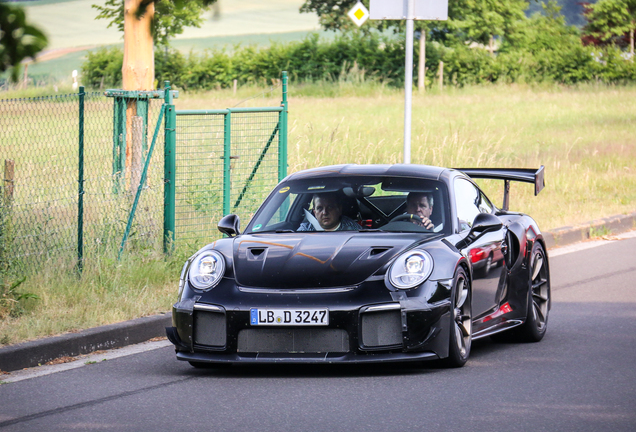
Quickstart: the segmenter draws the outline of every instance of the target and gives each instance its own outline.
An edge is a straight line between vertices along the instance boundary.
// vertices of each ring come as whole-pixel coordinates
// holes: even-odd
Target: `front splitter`
[[[219,353],[200,353],[178,352],[176,357],[180,360],[194,362],[215,364],[240,363],[248,363],[305,364],[372,363],[404,362],[415,361],[435,360],[439,359],[438,355],[432,352],[402,353],[375,353],[363,354],[341,353],[295,353],[291,354],[269,353],[217,354]]]

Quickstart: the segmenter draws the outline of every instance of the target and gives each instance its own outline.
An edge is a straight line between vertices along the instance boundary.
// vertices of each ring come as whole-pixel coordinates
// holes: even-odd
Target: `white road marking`
[[[166,347],[173,345],[167,340],[145,342],[103,352],[83,355],[77,357],[71,362],[54,365],[46,365],[24,369],[0,375],[0,383],[10,383],[52,374],[58,372],[69,370],[104,361]]]
[[[567,246],[550,249],[547,254],[550,258],[570,253],[589,249],[607,244],[608,242],[622,240],[630,238],[636,238],[636,230],[616,235],[606,236],[601,239],[581,242]]]

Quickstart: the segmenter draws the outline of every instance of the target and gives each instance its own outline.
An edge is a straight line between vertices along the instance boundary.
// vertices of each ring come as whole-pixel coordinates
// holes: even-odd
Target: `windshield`
[[[450,224],[447,189],[444,183],[436,180],[399,177],[366,177],[345,176],[315,179],[303,179],[285,182],[277,187],[261,207],[246,228],[246,233],[281,232],[323,232],[340,231],[448,233],[450,232]]]

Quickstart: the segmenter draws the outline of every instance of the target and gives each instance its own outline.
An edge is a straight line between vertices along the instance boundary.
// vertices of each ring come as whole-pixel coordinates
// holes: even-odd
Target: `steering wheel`
[[[402,214],[395,217],[390,220],[389,223],[400,221],[409,221],[414,220],[421,224],[423,223],[423,220],[418,215],[406,213],[407,214]]]

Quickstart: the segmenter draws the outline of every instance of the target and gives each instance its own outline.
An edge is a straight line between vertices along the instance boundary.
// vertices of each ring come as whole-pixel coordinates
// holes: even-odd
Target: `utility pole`
[[[404,121],[404,164],[411,164],[411,127],[412,105],[413,53],[413,32],[415,20],[446,20],[448,16],[448,0],[405,0],[401,1],[395,0],[370,0],[370,19],[377,20],[393,19],[398,20],[406,20],[405,49],[405,98]],[[422,37],[420,43],[420,62],[423,57],[424,53],[422,49],[426,37]],[[420,65],[420,75],[424,70],[425,66]],[[421,82],[425,80],[419,75]]]

